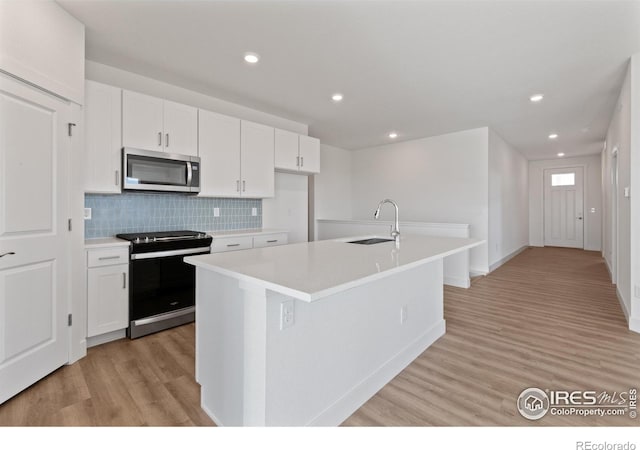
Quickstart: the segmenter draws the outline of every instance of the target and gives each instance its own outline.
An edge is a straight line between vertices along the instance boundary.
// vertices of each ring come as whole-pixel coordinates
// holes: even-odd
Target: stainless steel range
[[[184,256],[209,253],[212,240],[210,236],[198,231],[180,231],[124,234],[118,234],[117,237],[131,242],[130,246],[129,327],[126,334],[132,339],[162,330],[195,321],[195,268],[183,261]]]

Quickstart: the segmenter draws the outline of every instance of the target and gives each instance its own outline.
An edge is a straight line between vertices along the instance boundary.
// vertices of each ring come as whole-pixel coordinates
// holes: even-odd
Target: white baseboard
[[[471,267],[469,271],[470,273],[470,277],[483,276],[485,276],[489,274],[489,273],[490,272],[476,269],[471,269]]]
[[[446,328],[445,320],[441,320],[433,326],[425,333],[394,356],[368,377],[309,422],[307,426],[337,426],[345,420],[413,361],[439,338],[445,334]]]
[[[530,245],[525,245],[507,255],[496,262],[490,265],[489,270],[491,272],[495,270],[516,256],[520,253],[527,249]]]
[[[609,261],[608,261],[606,257],[603,257],[605,264],[606,267],[609,275],[610,281],[611,279],[613,283],[613,276]]]
[[[469,288],[470,286],[470,278],[468,277],[460,277],[444,276],[444,280],[443,281],[445,285],[446,285],[463,288]]]
[[[87,338],[87,348],[93,347],[99,345],[116,340],[126,337],[126,329],[118,330],[100,335]]]
[[[204,404],[202,400],[204,396],[204,388],[201,388],[201,404],[200,406],[203,411],[207,414],[216,425],[216,426],[221,427],[225,426]]]
[[[629,325],[631,325],[630,322],[630,314],[627,308],[622,295],[618,287],[616,285],[616,294],[622,310]]]
[[[631,317],[629,320],[629,329],[637,333],[640,333],[640,317]]]

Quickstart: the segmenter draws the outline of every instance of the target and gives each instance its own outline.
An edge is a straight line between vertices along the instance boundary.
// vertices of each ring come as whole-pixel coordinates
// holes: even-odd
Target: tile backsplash
[[[85,220],[85,238],[111,237],[119,233],[180,230],[213,231],[262,228],[262,200],[255,199],[201,198],[189,195],[153,193],[124,193],[120,195],[85,194],[85,208],[91,208],[92,219]],[[219,208],[220,216],[214,218],[214,208]],[[258,216],[252,216],[252,208],[256,208]]]

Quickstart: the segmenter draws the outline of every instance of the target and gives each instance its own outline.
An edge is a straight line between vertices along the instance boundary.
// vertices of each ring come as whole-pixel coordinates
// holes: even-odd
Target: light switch
[[[218,208],[214,208],[213,213],[214,211],[214,217],[219,217],[220,215],[220,209]]]
[[[624,190],[624,196],[625,198],[629,198],[630,196],[630,187],[625,187]]]

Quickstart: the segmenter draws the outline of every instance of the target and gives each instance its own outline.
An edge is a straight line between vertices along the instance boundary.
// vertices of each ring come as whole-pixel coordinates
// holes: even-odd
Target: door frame
[[[617,145],[613,147],[611,154],[611,162],[610,166],[611,174],[611,228],[611,276],[613,284],[617,284],[618,252],[618,223],[619,199],[618,191],[619,185],[618,181],[619,177],[618,152],[619,150]],[[614,174],[615,176],[615,184],[614,181]]]
[[[545,247],[546,237],[545,235],[546,231],[546,205],[547,199],[545,181],[545,172],[549,170],[558,170],[581,167],[582,168],[583,176],[582,184],[583,194],[582,198],[583,218],[583,243],[582,248],[584,251],[586,239],[589,229],[588,225],[586,207],[587,201],[587,196],[588,164],[574,164],[564,163],[566,164],[561,164],[550,167],[543,167],[541,172],[542,180],[542,239],[542,246]]]

